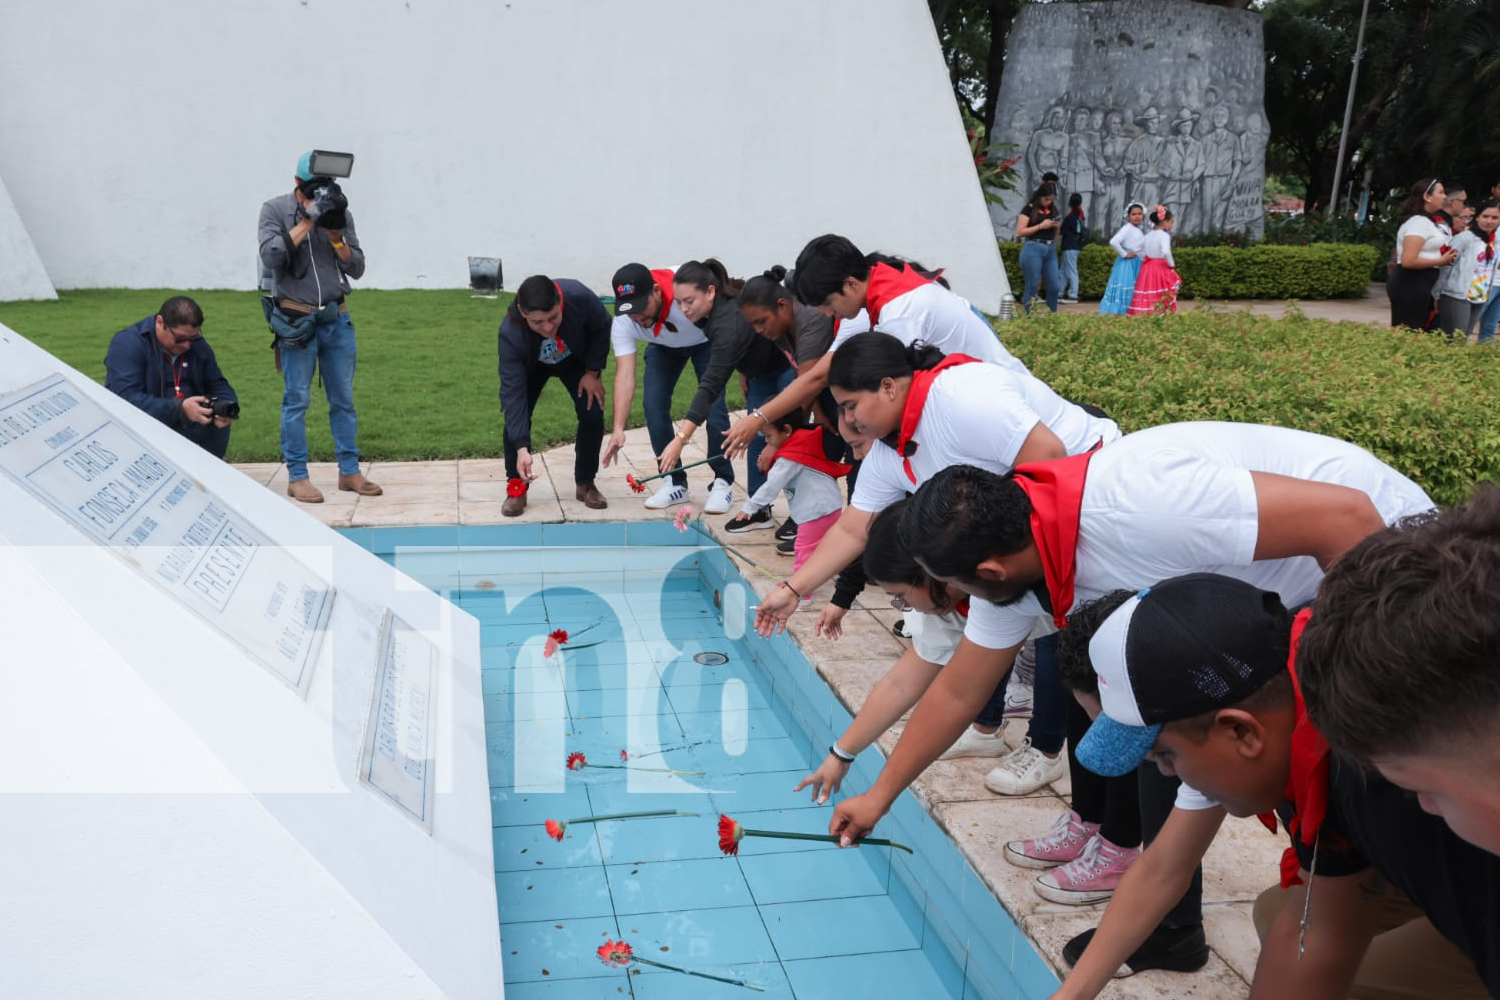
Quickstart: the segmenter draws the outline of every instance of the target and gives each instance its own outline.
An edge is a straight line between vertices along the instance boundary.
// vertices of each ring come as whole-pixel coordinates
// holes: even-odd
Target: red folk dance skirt
[[[1175,314],[1177,310],[1177,295],[1182,282],[1181,277],[1164,258],[1148,258],[1143,261],[1127,315],[1164,314]]]

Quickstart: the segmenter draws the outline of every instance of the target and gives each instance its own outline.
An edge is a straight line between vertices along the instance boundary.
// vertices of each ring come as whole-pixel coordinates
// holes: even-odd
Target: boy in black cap
[[[1101,774],[1122,774],[1150,757],[1164,773],[1181,776],[1184,800],[1207,799],[1212,808],[1179,807],[1122,882],[1093,941],[1056,997],[1092,997],[1180,892],[1226,813],[1283,823],[1292,842],[1282,865],[1282,887],[1264,893],[1255,910],[1264,941],[1251,995],[1316,1000],[1351,997],[1479,997],[1500,994],[1500,861],[1455,836],[1400,789],[1332,755],[1304,708],[1293,654],[1311,613],[1292,616],[1274,594],[1226,576],[1191,573],[1139,592],[1117,591],[1074,613],[1058,656],[1063,679],[1098,719],[1076,750],[1081,764]]]

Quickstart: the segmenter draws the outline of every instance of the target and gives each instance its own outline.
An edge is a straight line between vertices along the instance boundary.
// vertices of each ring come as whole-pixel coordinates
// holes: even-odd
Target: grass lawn
[[[510,295],[497,300],[471,298],[466,290],[357,290],[349,299],[360,351],[355,397],[360,419],[359,445],[367,461],[500,456],[503,426],[498,397],[496,334]],[[204,332],[242,403],[242,416],[234,430],[227,459],[232,462],[279,461],[279,421],[282,381],[276,371],[257,292],[189,291],[205,312]],[[62,291],[58,301],[0,303],[0,321],[102,384],[104,378],[103,359],[112,334],[155,312],[174,290],[107,290]],[[544,391],[533,418],[533,443],[540,449],[574,439],[577,419],[562,384],[554,380]],[[326,404],[316,383],[307,422],[311,460],[332,461],[334,456],[326,418]],[[690,376],[679,381],[673,413],[685,413],[697,382]],[[644,425],[641,406],[644,363],[637,362],[637,385],[629,426]],[[614,363],[612,356],[605,372],[607,434],[612,419]],[[735,380],[731,379],[730,406],[744,405]]]

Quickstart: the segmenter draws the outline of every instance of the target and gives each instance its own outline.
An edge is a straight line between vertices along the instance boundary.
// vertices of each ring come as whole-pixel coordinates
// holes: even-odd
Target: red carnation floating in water
[[[569,770],[579,770],[587,765],[585,754],[581,752],[573,752],[568,754],[566,761],[566,765]]]
[[[611,967],[624,968],[634,962],[670,971],[674,971],[701,978],[763,992],[764,988],[756,984],[736,979],[724,977],[682,968],[635,955],[630,944],[623,941],[606,940],[596,951],[600,960]]]
[[[567,826],[566,822],[559,822],[552,819],[547,819],[545,823],[545,828],[548,835],[553,839],[560,842],[563,838],[564,832]]]
[[[583,752],[575,751],[568,754],[566,760],[566,765],[569,770],[577,771],[586,767],[600,769],[620,769],[666,773],[685,776],[701,776],[706,772],[700,771],[692,771],[667,768],[642,767],[622,764],[612,765],[596,764],[588,762]],[[628,760],[628,754],[622,749],[620,760]]]
[[[737,856],[740,841],[747,836],[756,836],[777,839],[803,840],[830,843],[840,843],[842,838],[831,834],[817,834],[783,831],[769,831],[744,828],[730,817],[721,814],[718,825],[719,847],[726,856]],[[863,838],[857,842],[865,845],[894,847],[909,854],[914,853],[910,848],[893,841],[881,838]]]
[[[568,642],[568,631],[561,629],[557,629],[550,633],[547,638],[544,648],[544,657],[549,658],[553,656],[560,647]]]
[[[719,847],[726,856],[737,856],[738,846],[745,833],[741,825],[726,815],[721,814],[718,825]]]

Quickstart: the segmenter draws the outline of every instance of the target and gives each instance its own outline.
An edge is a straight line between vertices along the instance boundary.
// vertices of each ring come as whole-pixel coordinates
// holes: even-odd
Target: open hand
[[[794,793],[799,792],[809,785],[813,786],[812,801],[819,805],[825,804],[831,795],[837,793],[850,768],[851,762],[844,762],[830,753],[816,771],[805,777],[794,789]]]

